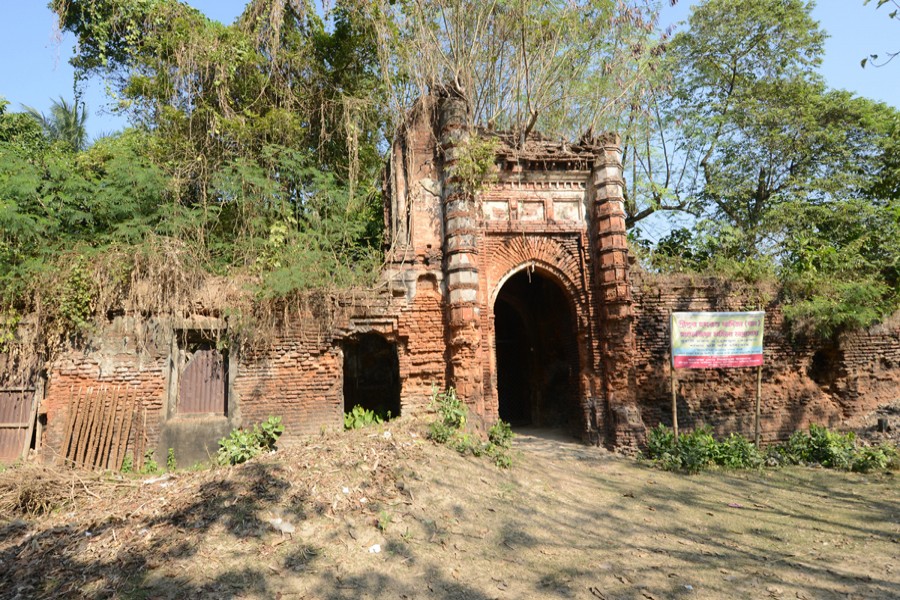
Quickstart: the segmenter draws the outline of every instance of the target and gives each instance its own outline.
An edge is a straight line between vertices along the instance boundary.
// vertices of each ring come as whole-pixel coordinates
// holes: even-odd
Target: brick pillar
[[[467,139],[467,102],[452,90],[447,90],[441,101],[440,116],[440,142],[444,152],[442,190],[444,229],[444,265],[447,288],[445,312],[449,335],[450,382],[456,389],[459,396],[479,414],[483,414],[480,314],[478,302],[477,221],[474,199],[469,197],[455,173],[460,144]]]
[[[603,152],[595,161],[593,176],[594,191],[593,222],[595,233],[595,281],[600,312],[600,354],[604,383],[603,388],[608,410],[608,424],[609,442],[618,448],[633,449],[643,442],[644,428],[636,400],[634,385],[634,342],[632,300],[630,289],[624,202],[624,183],[619,136],[614,136],[605,140]]]

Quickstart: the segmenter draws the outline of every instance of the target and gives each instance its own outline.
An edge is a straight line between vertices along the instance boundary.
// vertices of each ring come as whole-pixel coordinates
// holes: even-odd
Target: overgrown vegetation
[[[251,430],[241,428],[233,430],[228,437],[222,438],[219,442],[220,447],[216,456],[217,462],[221,465],[234,465],[246,462],[263,452],[271,451],[275,449],[277,441],[285,429],[281,417],[269,416],[267,420],[259,424],[255,424]]]
[[[86,143],[84,104],[59,98],[49,113],[15,113],[0,99],[0,349],[14,343],[20,317],[34,314],[42,351],[89,329],[94,320],[125,308],[158,314],[183,312],[194,305],[196,291],[214,279],[227,282],[223,302],[234,317],[229,331],[250,330],[275,312],[272,306],[304,290],[370,284],[381,260],[380,170],[389,141],[415,98],[442,84],[467,99],[473,135],[459,150],[458,174],[472,195],[490,178],[494,143],[490,130],[509,130],[520,148],[533,130],[569,140],[606,129],[621,132],[627,176],[626,218],[646,266],[653,270],[707,272],[750,281],[776,277],[783,286],[787,317],[798,331],[825,336],[876,322],[900,308],[900,150],[900,113],[890,106],[828,88],[818,72],[826,36],[803,0],[703,0],[674,37],[656,25],[656,4],[648,0],[488,3],[447,0],[315,3],[311,0],[252,0],[230,26],[210,20],[189,5],[173,0],[53,0],[61,30],[77,38],[76,83],[99,77],[109,86],[114,110],[129,117],[129,129]],[[651,241],[642,235],[641,222],[659,212],[689,214],[692,224]]]
[[[462,454],[471,454],[477,457],[485,455],[490,457],[498,467],[507,468],[511,466],[510,446],[514,435],[509,424],[499,420],[489,428],[486,441],[480,432],[469,424],[468,411],[462,400],[458,398],[455,389],[451,387],[444,391],[433,390],[432,395],[432,409],[436,413],[437,419],[429,424],[428,437],[436,443],[448,445]]]
[[[348,412],[344,414],[344,430],[352,430],[369,426],[382,424],[385,420],[389,420],[391,417],[390,411],[382,415],[370,409],[366,409],[360,405],[356,405]]]
[[[49,115],[10,112],[7,101],[0,100],[0,316],[5,324],[16,315],[35,314],[41,343],[50,346],[85,331],[96,318],[127,308],[159,314],[185,311],[204,281],[227,277],[229,291],[222,305],[252,325],[255,307],[308,289],[369,285],[380,261],[380,169],[385,137],[372,31],[342,4],[321,12],[301,2],[250,2],[240,20],[228,26],[212,21],[184,3],[158,0],[67,0],[52,3],[62,29],[78,38],[77,79],[103,77],[117,101],[114,109],[129,116],[132,127],[85,145],[83,105],[59,100]]]
[[[830,337],[846,329],[870,326],[899,309],[900,205],[897,153],[900,142],[900,113],[896,108],[843,91],[829,89],[818,70],[824,54],[825,33],[812,16],[812,4],[801,0],[762,0],[750,6],[738,0],[705,0],[696,4],[685,27],[674,36],[664,58],[666,76],[650,82],[655,91],[634,104],[635,120],[645,126],[624,130],[631,181],[627,200],[628,222],[637,226],[631,237],[647,268],[663,272],[696,272],[746,281],[777,280],[784,288],[785,315],[796,332]],[[690,225],[676,228],[652,242],[643,238],[639,221],[660,210],[690,214]]]
[[[759,468],[765,466],[794,465],[819,465],[823,467],[862,472],[900,468],[900,455],[897,448],[887,444],[875,447],[859,446],[852,432],[844,434],[830,431],[825,427],[812,424],[807,432],[797,431],[785,443],[771,446],[762,451],[741,435],[733,433],[723,440],[717,442],[708,426],[679,434],[677,441],[672,430],[662,424],[648,431],[646,457],[665,470],[695,473],[714,466],[731,469]]]

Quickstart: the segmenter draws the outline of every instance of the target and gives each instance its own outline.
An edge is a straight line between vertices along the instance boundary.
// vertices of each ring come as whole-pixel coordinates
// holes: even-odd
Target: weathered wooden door
[[[26,444],[30,443],[30,436],[32,432],[33,406],[35,399],[35,389],[0,389],[0,462],[9,463],[19,459],[23,454]]]
[[[191,353],[186,356],[187,361],[179,379],[179,386],[177,410],[178,414],[207,414],[226,415],[227,406],[226,361],[222,352],[210,344],[203,344],[195,347]]]

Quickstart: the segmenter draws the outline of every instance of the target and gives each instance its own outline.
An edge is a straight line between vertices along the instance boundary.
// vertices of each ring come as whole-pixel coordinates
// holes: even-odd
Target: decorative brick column
[[[484,414],[482,377],[480,315],[478,300],[479,273],[477,260],[478,224],[474,198],[469,197],[455,173],[461,144],[468,138],[467,123],[468,103],[456,91],[447,89],[444,93],[440,105],[440,142],[443,152],[442,196],[444,224],[444,264],[447,293],[445,306],[449,337],[450,382],[456,389],[459,396],[479,414]]]
[[[594,193],[593,210],[593,224],[595,231],[595,281],[600,312],[600,357],[604,383],[603,389],[608,409],[608,425],[609,443],[618,448],[635,448],[643,442],[645,429],[637,406],[634,385],[634,342],[632,300],[630,288],[624,200],[624,183],[619,136],[611,136],[604,140],[603,152],[595,162],[593,174]]]

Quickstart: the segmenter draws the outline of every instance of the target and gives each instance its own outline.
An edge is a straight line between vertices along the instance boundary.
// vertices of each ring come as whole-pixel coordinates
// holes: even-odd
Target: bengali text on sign
[[[763,361],[763,333],[765,312],[761,311],[752,312],[675,312],[671,314],[671,339],[673,363],[674,368],[722,368],[760,366]]]

